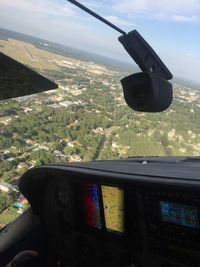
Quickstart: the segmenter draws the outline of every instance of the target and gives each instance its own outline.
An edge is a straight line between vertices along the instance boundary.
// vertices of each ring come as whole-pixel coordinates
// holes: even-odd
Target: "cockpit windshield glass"
[[[136,28],[146,39],[170,69],[174,76],[172,81],[174,95],[173,104],[163,113],[144,113],[136,112],[128,107],[123,97],[123,93],[120,81],[123,77],[140,71],[118,41],[120,34],[95,19],[64,0],[33,0],[29,1],[21,0],[16,1],[2,0],[0,4],[0,52],[16,60],[59,85],[57,89],[41,93],[0,101],[0,227],[4,227],[28,206],[27,200],[20,193],[17,186],[20,176],[27,170],[35,166],[50,163],[59,163],[114,159],[118,159],[137,156],[198,156],[200,152],[200,84],[199,72],[200,68],[200,54],[199,50],[200,36],[199,32],[200,20],[200,0],[188,1],[177,0],[169,4],[165,1],[141,1],[113,0],[109,2],[93,0],[85,1],[80,1],[128,33]],[[101,223],[98,216],[99,205],[96,196],[96,188],[89,184],[85,189],[87,193],[85,201],[93,201],[96,211],[96,217],[92,219],[86,218],[87,223],[101,229]],[[123,222],[111,222],[107,216],[107,228],[114,231],[123,232]],[[114,192],[116,196],[124,194],[119,188],[101,188],[102,193],[106,200],[106,192]],[[120,201],[116,217],[124,206]],[[87,210],[89,217],[92,210]]]

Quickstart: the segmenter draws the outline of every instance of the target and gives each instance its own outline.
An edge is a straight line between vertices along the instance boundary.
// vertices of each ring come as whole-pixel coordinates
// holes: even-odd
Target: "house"
[[[6,182],[1,182],[0,185],[0,190],[4,192],[9,192],[7,191],[13,190],[13,189],[12,185]]]
[[[23,204],[21,205],[28,203],[28,200],[21,194],[20,193],[18,200],[17,198],[17,202]]]
[[[4,229],[6,226],[5,224],[0,224],[0,231]]]
[[[29,166],[25,163],[24,162],[20,162],[17,166],[17,169],[27,169]]]
[[[27,139],[26,142],[27,144],[34,145],[35,143],[33,140],[29,139]]]
[[[55,156],[59,156],[62,157],[63,155],[61,151],[57,150],[56,150],[53,152],[57,155]]]
[[[71,155],[73,156],[69,156],[68,159],[70,162],[81,162],[82,160],[81,156],[77,155]]]
[[[67,146],[73,148],[74,147],[74,143],[70,142],[69,143],[68,141]]]
[[[74,104],[73,102],[69,101],[65,100],[67,101],[60,102],[59,104],[65,107],[67,107]]]
[[[11,162],[15,160],[15,158],[11,157],[6,160],[10,162]]]
[[[28,201],[25,197],[24,199],[21,200],[21,204],[23,204],[23,205],[29,202]]]

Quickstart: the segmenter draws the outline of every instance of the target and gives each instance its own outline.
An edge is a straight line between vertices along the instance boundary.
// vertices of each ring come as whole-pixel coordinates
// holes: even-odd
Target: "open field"
[[[1,52],[19,61],[24,64],[41,71],[44,70],[60,70],[59,66],[55,64],[54,60],[59,61],[65,60],[69,60],[72,62],[76,63],[78,60],[51,53],[47,51],[36,48],[35,46],[29,43],[12,39],[4,40],[0,39],[0,52]]]
[[[17,209],[16,209],[12,207],[9,208],[9,209],[0,214],[0,224],[6,225],[10,223],[12,221],[19,216],[19,213],[17,213]]]

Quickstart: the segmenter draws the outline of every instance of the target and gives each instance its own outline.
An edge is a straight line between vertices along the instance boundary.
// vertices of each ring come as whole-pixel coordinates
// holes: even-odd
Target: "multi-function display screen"
[[[115,187],[105,186],[101,186],[103,199],[103,203],[105,220],[106,230],[111,231],[124,232],[124,192],[121,188]]]
[[[102,222],[105,222],[105,226],[106,230],[110,232],[114,232],[123,233],[124,231],[124,191],[120,188],[112,186],[108,186],[92,184],[89,183],[85,185],[84,199],[85,213],[85,221],[86,225],[94,227],[102,230]]]
[[[85,222],[88,226],[92,226],[96,228],[101,228],[102,224],[101,224],[100,205],[99,194],[98,190],[98,186],[94,184],[86,184],[85,187],[84,201],[85,211]]]
[[[199,221],[198,214],[198,210],[196,207],[169,202],[165,201],[161,201],[160,204],[160,208],[162,221],[169,222],[177,224],[184,226],[195,228],[199,228]]]

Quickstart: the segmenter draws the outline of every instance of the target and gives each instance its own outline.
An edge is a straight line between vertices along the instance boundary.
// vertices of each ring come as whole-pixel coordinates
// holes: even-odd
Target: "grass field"
[[[56,54],[37,48],[33,45],[29,43],[12,39],[4,40],[0,39],[0,52],[1,52],[19,61],[24,64],[29,66],[42,72],[44,70],[59,70],[60,68],[54,63],[55,59],[57,61],[67,60],[73,62],[71,61],[77,62],[77,60],[63,56]]]
[[[6,225],[13,221],[15,219],[21,214],[17,213],[17,209],[16,209],[12,207],[10,208],[9,209],[4,211],[4,212],[0,214],[0,224],[4,224]]]

